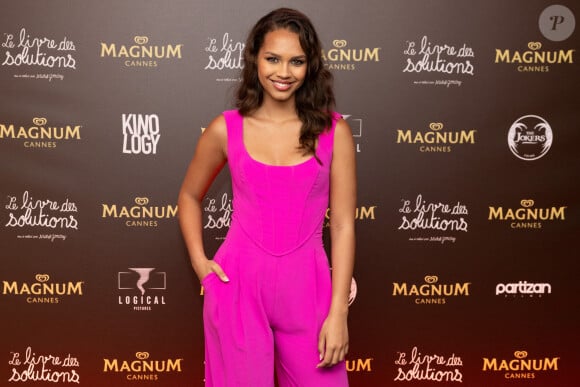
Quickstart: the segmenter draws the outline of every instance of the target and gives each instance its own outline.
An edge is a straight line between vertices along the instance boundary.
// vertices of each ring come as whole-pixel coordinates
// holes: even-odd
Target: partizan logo
[[[326,51],[324,49],[322,53],[324,64],[330,70],[341,70],[352,71],[357,70],[357,66],[362,63],[375,62],[380,62],[380,52],[381,48],[377,47],[373,48],[355,48],[347,47],[349,43],[345,40],[337,40],[332,41],[333,48]]]
[[[460,282],[445,284],[438,283],[440,279],[432,274],[424,277],[424,284],[413,284],[393,282],[393,287],[392,296],[396,297],[400,296],[414,298],[414,304],[446,304],[447,300],[446,297],[465,297],[469,296],[471,282],[458,283]]]
[[[539,372],[545,373],[550,371],[554,372],[558,371],[560,357],[550,357],[530,358],[527,351],[514,351],[514,359],[483,358],[483,365],[482,370],[485,372],[493,372],[502,373],[505,379],[535,379]]]
[[[25,148],[56,148],[57,144],[67,141],[81,140],[81,125],[75,125],[49,124],[47,119],[43,117],[36,117],[32,119],[32,125],[20,125],[12,123],[0,123],[0,140],[12,140],[21,141]]]
[[[25,297],[27,303],[32,304],[40,303],[47,304],[56,304],[61,302],[63,298],[74,296],[83,296],[83,291],[84,281],[52,282],[48,274],[36,274],[35,278],[35,282],[2,281],[2,294],[5,296],[18,296]]]
[[[103,58],[107,57],[110,58],[120,59],[125,67],[146,67],[151,68],[158,67],[159,63],[175,60],[182,59],[182,52],[183,44],[149,44],[149,38],[146,36],[136,36],[133,38],[134,44],[121,44],[100,42],[100,57]]]
[[[475,136],[477,129],[461,130],[444,130],[444,124],[440,122],[433,122],[428,125],[428,130],[397,129],[397,144],[406,144],[415,145],[420,152],[430,153],[437,152],[447,153],[452,151],[454,147],[461,145],[473,145],[476,141]]]
[[[157,227],[160,221],[174,218],[177,213],[177,205],[159,205],[155,206],[149,205],[149,198],[145,197],[136,197],[134,200],[135,205],[102,204],[102,218],[122,219],[127,227]]]
[[[553,140],[553,133],[551,127],[547,121],[541,117],[534,115],[527,115],[519,118],[512,124],[508,132],[508,144],[511,151],[518,158],[525,161],[533,161],[542,158],[550,150]]]
[[[509,222],[512,229],[541,229],[544,222],[565,221],[565,213],[567,206],[539,208],[534,207],[535,203],[533,199],[524,199],[520,201],[521,208],[509,208],[489,206],[488,221],[498,221]]]
[[[507,299],[508,295],[514,298],[519,295],[522,299],[525,296],[532,297],[536,296],[541,297],[546,294],[551,294],[552,288],[551,284],[547,283],[529,283],[526,281],[520,281],[516,283],[500,283],[496,285],[496,295],[504,295]]]
[[[158,360],[152,359],[149,352],[136,352],[134,359],[124,360],[104,358],[103,373],[111,373],[122,374],[126,380],[133,381],[159,381],[163,374],[176,373],[181,373],[183,358],[169,358]]]

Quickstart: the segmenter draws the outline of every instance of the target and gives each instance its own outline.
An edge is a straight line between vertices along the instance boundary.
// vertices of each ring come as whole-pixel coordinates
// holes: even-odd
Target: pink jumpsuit
[[[233,212],[231,225],[226,238],[213,259],[222,266],[231,282],[223,283],[213,272],[202,280],[204,288],[205,378],[207,387],[274,387],[274,365],[280,387],[338,387],[349,386],[344,361],[331,368],[315,368],[319,362],[318,339],[321,326],[328,314],[331,298],[331,279],[328,261],[322,242],[322,228],[329,197],[329,178],[335,123],[340,116],[336,115],[331,130],[320,134],[316,153],[322,165],[313,157],[295,166],[271,166],[256,161],[248,154],[243,141],[243,117],[236,111],[226,111],[228,157],[233,189]]]

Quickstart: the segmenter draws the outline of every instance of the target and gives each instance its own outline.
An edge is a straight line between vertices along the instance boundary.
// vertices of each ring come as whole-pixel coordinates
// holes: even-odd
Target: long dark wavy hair
[[[251,30],[247,39],[243,55],[244,59],[244,67],[242,71],[242,80],[236,95],[236,106],[242,116],[247,115],[259,108],[263,101],[263,91],[258,78],[257,56],[267,33],[279,29],[287,29],[298,34],[301,47],[306,54],[307,68],[305,80],[295,95],[295,101],[297,113],[302,123],[299,141],[299,149],[303,149],[305,154],[312,154],[316,157],[315,152],[316,142],[320,133],[330,128],[332,124],[332,114],[335,104],[333,88],[333,77],[329,70],[324,67],[320,41],[314,28],[307,16],[296,10],[287,8],[279,8],[262,17]]]

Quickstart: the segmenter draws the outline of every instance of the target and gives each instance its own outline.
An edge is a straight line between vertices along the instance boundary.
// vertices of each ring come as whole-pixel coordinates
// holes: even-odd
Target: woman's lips
[[[291,88],[292,84],[292,82],[287,82],[273,81],[272,79],[272,82],[275,88],[280,91],[285,91]]]

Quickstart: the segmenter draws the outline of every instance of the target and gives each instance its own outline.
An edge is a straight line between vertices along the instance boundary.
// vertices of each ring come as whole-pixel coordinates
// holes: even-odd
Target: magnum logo
[[[573,64],[575,49],[547,51],[541,49],[543,45],[539,42],[528,42],[528,50],[522,51],[503,49],[496,49],[495,63],[499,63],[516,64],[518,72],[548,72],[551,68],[547,65],[554,64]]]
[[[346,360],[346,368],[348,372],[372,372],[372,364],[373,358],[365,358],[367,359],[357,358],[359,359]]]
[[[155,381],[159,380],[159,374],[168,373],[178,373],[182,372],[182,358],[172,359],[154,360],[150,359],[150,354],[147,352],[136,352],[134,360],[104,359],[103,373],[126,373],[126,380],[137,381]]]
[[[355,209],[355,220],[359,221],[372,220],[376,219],[375,213],[375,209],[379,206],[360,206]],[[329,227],[331,219],[330,208],[326,209],[324,227]]]
[[[437,276],[429,275],[424,277],[425,284],[410,284],[393,282],[393,290],[392,295],[395,297],[399,296],[408,297],[415,297],[415,304],[446,304],[446,297],[450,297],[469,296],[469,288],[471,284],[470,282],[446,284],[442,284],[438,283],[439,279]]]
[[[146,36],[135,36],[133,40],[135,45],[118,45],[115,43],[107,43],[101,42],[101,46],[100,57],[106,57],[119,58],[124,59],[124,65],[128,67],[158,67],[158,60],[182,59],[182,51],[183,44],[148,45],[150,39]]]
[[[26,296],[26,303],[51,303],[55,304],[60,302],[59,296],[82,296],[84,281],[71,282],[73,281],[59,283],[49,282],[50,278],[49,274],[37,274],[35,277],[36,282],[29,283],[14,281],[2,281],[2,295]]]
[[[527,351],[514,351],[514,359],[483,358],[483,365],[482,369],[485,373],[486,371],[495,372],[504,372],[504,377],[507,379],[535,379],[535,372],[558,371],[558,363],[560,359],[559,357],[548,357],[533,359],[528,358],[528,354]]]
[[[511,208],[497,207],[489,206],[488,221],[505,221],[510,222],[510,227],[516,229],[538,229],[542,228],[542,221],[554,221],[558,220],[563,221],[565,220],[565,211],[567,206],[540,208],[534,208],[535,203],[534,200],[528,199],[524,199],[520,201],[521,207],[515,209]]]
[[[397,144],[405,143],[419,146],[419,152],[451,152],[453,145],[475,144],[475,133],[478,131],[474,129],[469,130],[453,131],[443,131],[444,124],[439,122],[433,122],[429,124],[429,130],[421,131],[413,130],[409,129],[405,130],[397,129]]]
[[[66,140],[81,140],[80,128],[83,126],[77,125],[53,126],[47,125],[48,121],[45,117],[41,118],[33,118],[31,126],[22,126],[20,125],[0,123],[0,139],[6,139],[23,140],[24,147],[31,148],[56,148],[57,141]]]
[[[343,70],[352,71],[356,69],[356,64],[362,62],[380,62],[380,48],[356,48],[358,49],[347,48],[348,42],[345,40],[333,40],[333,48],[327,51],[323,50],[322,52],[323,60],[327,68],[331,70]]]
[[[145,197],[136,197],[134,200],[135,205],[131,206],[125,206],[114,204],[102,204],[102,218],[106,218],[125,219],[125,225],[128,227],[158,227],[158,220],[169,219],[174,218],[177,213],[177,205],[149,206],[149,198]]]

